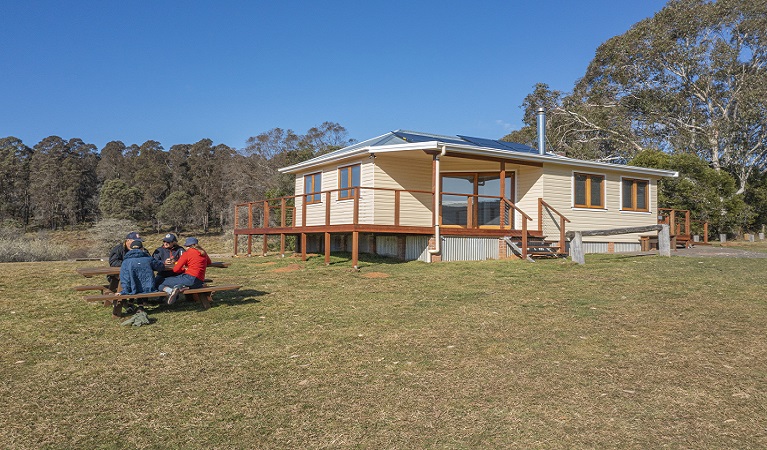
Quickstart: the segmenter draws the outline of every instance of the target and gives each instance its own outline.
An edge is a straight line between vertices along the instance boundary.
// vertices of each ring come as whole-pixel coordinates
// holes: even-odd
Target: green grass
[[[74,269],[95,264],[65,262],[0,264],[0,381],[0,448],[615,448],[764,448],[767,444],[767,259],[708,259],[588,255],[584,267],[560,260],[531,263],[504,261],[428,264],[415,262],[394,264],[384,259],[362,260],[360,273],[352,270],[346,255],[335,255],[330,266],[324,266],[322,255],[305,262],[292,258],[238,258],[229,269],[208,271],[218,282],[244,284],[241,292],[222,293],[209,311],[188,302],[151,311],[155,324],[141,328],[121,327],[104,306],[85,303],[70,287],[91,282],[74,273]]]

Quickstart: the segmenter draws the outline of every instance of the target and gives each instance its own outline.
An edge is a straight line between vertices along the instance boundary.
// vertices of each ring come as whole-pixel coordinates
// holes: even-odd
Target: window
[[[338,169],[339,187],[339,200],[353,198],[355,194],[356,189],[346,189],[350,188],[360,187],[360,164],[355,165],[342,167]]]
[[[649,182],[645,180],[630,179],[624,178],[622,180],[622,209],[626,211],[640,211],[649,212]]]
[[[596,208],[601,209],[605,207],[604,196],[604,185],[605,177],[601,175],[578,173],[574,173],[574,206],[582,208]]]
[[[321,173],[316,173],[314,174],[306,175],[304,178],[304,194],[310,194],[305,196],[305,200],[307,204],[316,203],[321,202]]]

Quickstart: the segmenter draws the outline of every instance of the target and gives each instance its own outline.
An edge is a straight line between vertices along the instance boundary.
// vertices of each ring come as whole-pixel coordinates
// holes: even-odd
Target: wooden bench
[[[133,299],[152,298],[168,298],[168,293],[161,291],[148,293],[119,295],[113,294],[103,294],[83,297],[86,301],[93,302],[102,301],[104,305],[113,307],[113,316],[118,317],[122,317],[122,309],[126,301]],[[221,285],[219,286],[204,286],[200,288],[180,290],[185,296],[190,295],[194,301],[198,302],[202,305],[203,309],[209,309],[212,299],[213,292],[229,290],[237,290],[241,288],[241,285]]]
[[[159,291],[157,292],[139,294],[129,294],[123,295],[107,294],[88,296],[84,297],[85,301],[92,302],[100,301],[104,303],[104,306],[113,306],[113,317],[122,317],[122,308],[127,301],[132,299],[155,298],[161,297],[166,299],[168,295],[166,292]]]

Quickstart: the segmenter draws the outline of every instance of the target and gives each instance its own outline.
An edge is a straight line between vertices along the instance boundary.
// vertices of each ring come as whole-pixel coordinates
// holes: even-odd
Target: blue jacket
[[[133,294],[154,292],[154,270],[164,270],[164,265],[162,262],[152,258],[147,252],[141,249],[133,249],[126,253],[123,260],[120,271],[120,280],[122,287],[121,294]]]

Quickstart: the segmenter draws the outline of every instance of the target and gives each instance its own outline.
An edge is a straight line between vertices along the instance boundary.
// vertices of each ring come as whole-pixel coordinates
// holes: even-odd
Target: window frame
[[[651,181],[648,179],[629,177],[621,177],[620,192],[620,199],[621,211],[647,213],[651,212],[650,207],[650,191]],[[645,194],[645,201],[646,209],[639,209],[637,206],[637,183],[646,183]],[[624,181],[631,181],[631,204],[628,208],[624,203]]]
[[[304,200],[307,205],[310,204],[322,203],[321,187],[322,181],[322,171],[304,175]],[[312,191],[308,191],[308,186],[311,184]],[[307,182],[311,179],[311,183]]]
[[[607,179],[606,174],[582,172],[574,172],[572,174],[572,202],[573,208],[593,210],[606,210],[606,189]],[[596,177],[601,178],[600,189],[600,195],[601,205],[596,206],[591,204],[591,179]],[[585,204],[580,204],[576,203],[576,189],[577,177],[578,175],[585,176],[586,178],[584,193],[586,202]]]
[[[338,194],[337,198],[339,201],[344,200],[350,200],[354,199],[355,188],[359,189],[361,182],[361,164],[359,163],[338,167],[337,171],[338,177]],[[343,186],[342,183],[343,178],[341,173],[348,170],[347,175],[348,186]],[[358,175],[357,185],[354,184],[353,169],[357,167]]]

